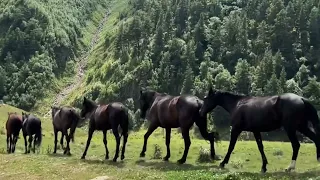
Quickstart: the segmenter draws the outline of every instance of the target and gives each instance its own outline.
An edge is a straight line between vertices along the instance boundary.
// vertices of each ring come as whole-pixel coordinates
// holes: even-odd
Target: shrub
[[[202,147],[200,147],[199,154],[197,161],[200,163],[204,163],[211,162],[210,151],[209,149],[206,149]]]
[[[161,147],[157,144],[154,145],[154,150],[153,159],[162,159],[162,152]]]

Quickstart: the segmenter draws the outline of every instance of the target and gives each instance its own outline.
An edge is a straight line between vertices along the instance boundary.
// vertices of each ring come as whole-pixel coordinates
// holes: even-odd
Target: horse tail
[[[73,143],[74,141],[74,136],[76,128],[80,120],[81,119],[79,115],[75,110],[76,109],[70,109],[69,112],[70,110],[69,118],[72,119],[72,124],[70,128],[70,134],[69,132],[70,138],[70,139]]]
[[[129,115],[128,110],[124,107],[122,106],[123,111],[122,111],[121,115],[121,119],[120,126],[122,130],[122,132],[120,136],[120,139],[123,135],[127,135],[129,130]]]
[[[41,126],[36,135],[36,140],[35,144],[39,147],[41,145],[42,141],[42,129]]]
[[[319,135],[320,137],[320,123],[319,118],[317,112],[317,111],[313,105],[307,100],[303,98],[302,99],[303,103],[304,101],[305,109],[305,114],[310,122],[312,123],[314,130],[318,137]]]

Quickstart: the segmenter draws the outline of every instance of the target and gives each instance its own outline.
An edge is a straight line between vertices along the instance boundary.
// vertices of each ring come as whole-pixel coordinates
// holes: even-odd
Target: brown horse
[[[7,152],[10,153],[14,153],[19,134],[22,127],[22,117],[15,112],[16,113],[8,113],[8,119],[6,123],[7,139]]]
[[[163,160],[167,161],[170,157],[170,142],[171,128],[180,128],[181,129],[185,144],[185,149],[182,158],[177,162],[181,164],[185,163],[191,142],[190,140],[189,131],[192,126],[195,122],[198,127],[203,138],[210,141],[211,155],[212,158],[216,158],[215,154],[214,143],[214,137],[219,134],[214,133],[207,133],[207,121],[206,117],[200,117],[199,110],[204,102],[197,97],[192,95],[178,96],[171,96],[166,94],[162,94],[154,91],[140,91],[140,100],[141,118],[145,118],[147,110],[149,109],[148,119],[150,122],[149,128],[144,136],[144,143],[142,151],[139,157],[144,157],[146,151],[147,141],[150,135],[159,127],[166,128],[166,140],[167,154]]]
[[[98,105],[94,102],[84,97],[82,109],[80,115],[81,117],[90,118],[89,123],[88,137],[86,145],[85,150],[81,158],[81,159],[85,159],[90,142],[94,131],[97,130],[103,132],[103,140],[106,152],[105,159],[109,159],[109,152],[107,146],[107,140],[106,135],[108,129],[109,131],[111,128],[116,140],[116,151],[114,156],[113,161],[116,162],[119,155],[119,150],[121,136],[123,136],[124,137],[122,150],[121,155],[121,161],[125,158],[124,154],[128,136],[128,125],[129,125],[127,108],[123,104],[118,102],[114,102],[106,105]],[[119,137],[118,129],[119,125],[121,127],[122,131],[122,135],[120,136]]]
[[[66,154],[71,155],[70,150],[70,145],[69,147],[70,140],[74,141],[74,134],[77,126],[81,119],[75,109],[70,107],[59,107],[53,106],[52,108],[52,112],[53,126],[55,139],[54,142],[54,152],[52,153],[56,153],[57,147],[57,138],[59,130],[62,134],[61,141],[62,149],[64,149],[64,154]],[[63,137],[66,136],[67,145],[65,149],[63,146]],[[68,135],[68,129],[70,129],[70,133]]]

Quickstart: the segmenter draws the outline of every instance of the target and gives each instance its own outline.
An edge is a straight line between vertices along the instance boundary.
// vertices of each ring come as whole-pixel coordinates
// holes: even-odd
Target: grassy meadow
[[[7,113],[12,111],[21,112],[20,110],[6,105],[1,105],[0,110],[0,133],[0,179],[6,179],[6,180],[23,178],[32,180],[39,179],[91,179],[100,176],[107,176],[111,179],[218,179],[317,179],[320,175],[320,164],[316,161],[315,154],[315,146],[312,144],[301,144],[300,151],[295,172],[287,173],[283,171],[291,161],[291,146],[289,143],[275,142],[264,142],[265,150],[269,162],[267,174],[260,174],[261,158],[255,141],[239,141],[236,146],[229,163],[224,170],[218,168],[219,161],[207,163],[200,163],[197,161],[201,147],[208,149],[210,143],[195,138],[191,130],[192,142],[186,164],[182,165],[178,165],[176,161],[181,158],[184,148],[183,138],[173,129],[171,141],[171,158],[169,162],[164,162],[160,159],[153,159],[155,152],[155,144],[159,145],[161,149],[160,155],[166,156],[164,131],[159,129],[150,136],[146,156],[145,158],[140,158],[139,156],[143,143],[143,136],[146,130],[130,133],[127,146],[126,157],[122,162],[119,157],[117,164],[112,162],[115,148],[115,141],[112,134],[108,132],[108,144],[110,160],[104,160],[105,152],[101,132],[95,132],[87,155],[86,160],[79,160],[84,149],[87,136],[86,127],[76,130],[75,142],[71,144],[71,156],[64,156],[62,150],[58,150],[57,154],[53,156],[53,137],[51,119],[42,119],[43,133],[44,134],[43,141],[39,154],[24,154],[24,147],[23,138],[21,134],[17,144],[16,154],[6,154],[6,147],[5,123],[7,118]],[[217,154],[224,156],[228,147],[228,142],[221,142],[216,145]]]

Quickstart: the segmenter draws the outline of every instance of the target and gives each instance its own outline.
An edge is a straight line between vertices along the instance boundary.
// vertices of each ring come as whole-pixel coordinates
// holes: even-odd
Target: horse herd
[[[228,162],[236,143],[238,137],[242,131],[248,131],[253,133],[261,155],[262,161],[261,171],[266,172],[268,162],[264,150],[261,136],[261,132],[267,132],[282,128],[284,129],[292,145],[292,160],[286,171],[294,170],[300,145],[296,135],[297,131],[303,134],[312,140],[316,146],[316,158],[320,163],[320,124],[316,109],[313,106],[307,99],[292,93],[287,93],[279,95],[258,97],[241,95],[219,90],[213,90],[211,87],[208,93],[203,100],[194,95],[186,95],[174,96],[150,90],[140,90],[139,103],[140,101],[141,118],[145,118],[150,121],[148,129],[144,136],[144,142],[140,157],[144,157],[147,149],[147,142],[150,135],[159,127],[164,128],[166,132],[166,143],[167,153],[163,160],[168,161],[170,157],[170,137],[172,128],[180,128],[184,141],[185,147],[183,155],[178,161],[179,165],[185,163],[191,142],[189,132],[194,123],[198,126],[200,132],[204,139],[210,141],[210,154],[212,159],[216,158],[214,146],[214,141],[218,134],[217,132],[207,132],[207,119],[206,115],[217,106],[220,106],[230,113],[231,117],[231,136],[228,150],[226,155],[220,165],[222,169]],[[83,123],[85,119],[89,119],[88,136],[85,149],[81,159],[85,159],[91,140],[94,130],[103,131],[103,141],[106,153],[105,159],[109,159],[109,154],[106,135],[111,128],[116,140],[116,151],[113,160],[115,163],[119,156],[121,138],[123,135],[123,144],[121,152],[121,160],[125,159],[125,150],[128,137],[128,127],[129,123],[128,110],[121,102],[115,102],[107,104],[98,104],[84,96],[80,113],[79,115],[73,107],[52,107],[52,119],[54,135],[54,154],[57,150],[58,136],[58,132],[62,133],[60,143],[64,153],[70,155],[70,148],[69,144],[70,140],[74,141],[74,135],[76,128]],[[20,129],[22,129],[25,145],[25,153],[29,153],[33,143],[32,151],[35,152],[35,146],[40,146],[42,138],[41,125],[41,120],[34,115],[22,113],[22,116],[16,113],[9,113],[6,124],[7,134],[7,153],[14,153]],[[64,135],[67,143],[66,147],[63,146]],[[29,145],[27,148],[27,136],[29,136]]]

